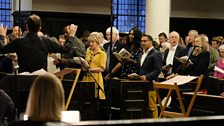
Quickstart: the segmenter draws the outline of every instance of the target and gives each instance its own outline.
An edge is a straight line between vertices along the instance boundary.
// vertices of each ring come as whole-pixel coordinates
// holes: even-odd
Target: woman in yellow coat
[[[104,90],[103,78],[102,73],[105,69],[106,65],[106,53],[100,49],[102,48],[99,47],[100,41],[99,34],[96,32],[93,33],[92,32],[88,38],[89,44],[90,45],[88,49],[87,48],[86,56],[85,58],[88,63],[89,64],[85,67],[82,67],[82,70],[86,71],[86,73],[83,78],[83,81],[89,81],[99,83],[95,84],[95,98],[103,99],[107,99],[105,97],[105,95],[102,90]],[[99,84],[100,85],[100,89],[96,89],[98,88],[98,85]],[[90,74],[91,72],[92,76]],[[87,72],[88,71],[90,72]]]

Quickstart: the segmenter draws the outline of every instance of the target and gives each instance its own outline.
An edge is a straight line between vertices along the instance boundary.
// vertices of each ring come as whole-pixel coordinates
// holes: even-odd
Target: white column
[[[21,1],[21,11],[32,11],[32,0],[16,0],[12,1],[16,4],[12,4],[14,5],[13,8],[14,11],[19,11],[19,1]]]
[[[159,33],[164,32],[168,35],[169,33],[169,24],[170,20],[171,4],[171,0],[146,0],[146,34],[147,34],[151,35],[157,42],[158,35]]]

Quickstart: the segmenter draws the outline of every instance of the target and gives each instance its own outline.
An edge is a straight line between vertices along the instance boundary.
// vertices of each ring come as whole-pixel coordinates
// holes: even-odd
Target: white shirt
[[[153,48],[153,47],[149,48],[147,51],[143,50],[143,52],[144,52],[141,58],[140,66],[141,64],[141,67],[145,59],[148,54]]]
[[[173,47],[170,47],[166,60],[166,65],[171,64],[173,65],[173,61],[176,50],[176,49],[178,45],[177,45]]]

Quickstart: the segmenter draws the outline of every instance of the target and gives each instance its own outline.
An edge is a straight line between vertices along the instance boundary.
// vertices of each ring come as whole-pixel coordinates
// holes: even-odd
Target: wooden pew
[[[127,80],[112,79],[111,82],[111,90],[109,94],[110,98],[109,99],[111,103],[112,115],[112,119],[132,119],[145,118],[149,118],[148,105],[148,88],[149,82],[147,81]]]
[[[208,81],[209,85],[208,90],[208,94],[215,95],[220,95],[224,90],[224,79],[217,78],[210,76],[209,79],[209,83]]]
[[[224,115],[224,97],[216,95],[209,95],[201,94],[197,94],[197,96],[193,107],[191,112],[190,116],[209,116],[220,115]],[[183,95],[185,99],[185,104],[189,104],[189,100],[190,100],[193,94],[192,92],[184,92]]]

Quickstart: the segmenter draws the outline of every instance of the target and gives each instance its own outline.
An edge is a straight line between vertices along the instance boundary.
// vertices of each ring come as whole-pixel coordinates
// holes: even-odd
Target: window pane
[[[1,22],[4,26],[7,25],[9,29],[10,28],[12,27],[12,17],[11,13],[12,9],[12,0],[0,0],[0,24]]]
[[[113,0],[114,7],[113,14],[117,17],[114,21],[114,26],[117,27],[120,32],[128,32],[132,27],[137,26],[143,31],[141,32],[145,32],[145,0]]]

